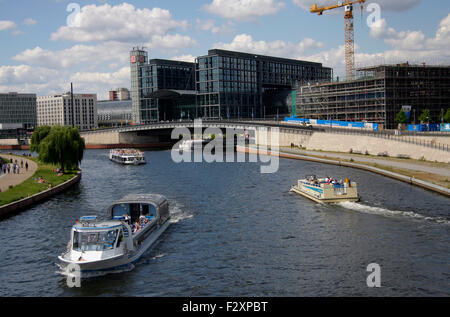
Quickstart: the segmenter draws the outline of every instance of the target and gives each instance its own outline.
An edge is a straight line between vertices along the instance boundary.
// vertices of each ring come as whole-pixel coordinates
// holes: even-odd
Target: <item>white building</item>
[[[71,96],[70,92],[65,94],[55,95],[37,97],[37,122],[38,126],[49,125],[49,126],[58,125],[74,126],[78,127],[81,131],[94,129],[98,127],[97,110],[97,94],[73,94],[74,103],[72,109],[71,102]]]

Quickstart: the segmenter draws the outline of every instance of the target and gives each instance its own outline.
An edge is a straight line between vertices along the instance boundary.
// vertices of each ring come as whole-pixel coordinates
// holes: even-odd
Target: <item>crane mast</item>
[[[352,1],[341,1],[337,4],[332,6],[319,7],[315,4],[313,4],[311,9],[311,13],[317,13],[318,15],[322,15],[324,11],[330,10],[342,7],[345,7],[345,62],[346,74],[347,80],[352,80],[355,75],[355,69],[354,46],[354,31],[353,4],[357,3],[361,3],[361,10],[366,0],[354,0]]]

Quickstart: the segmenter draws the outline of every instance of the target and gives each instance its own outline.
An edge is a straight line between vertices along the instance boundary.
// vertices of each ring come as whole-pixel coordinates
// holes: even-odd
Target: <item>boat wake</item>
[[[170,214],[171,218],[170,221],[173,225],[173,223],[177,223],[180,221],[193,218],[193,215],[183,211],[183,207],[184,207],[182,204],[175,202],[173,203],[172,203],[169,209],[170,209]]]
[[[450,220],[446,219],[442,217],[433,217],[427,216],[417,213],[411,211],[407,211],[391,210],[379,207],[365,205],[361,203],[351,202],[342,202],[337,204],[344,208],[364,213],[392,217],[406,217],[418,220],[424,220],[447,225],[450,224]]]

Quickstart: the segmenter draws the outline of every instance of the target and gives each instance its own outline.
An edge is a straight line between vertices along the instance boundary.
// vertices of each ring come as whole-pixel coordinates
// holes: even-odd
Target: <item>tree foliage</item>
[[[400,110],[397,114],[395,118],[395,122],[401,124],[409,123],[408,122],[408,118],[406,114],[403,110]]]
[[[39,146],[42,140],[46,138],[50,132],[51,128],[50,126],[39,126],[34,132],[31,138],[30,150],[34,152],[39,153]]]
[[[449,107],[444,115],[444,122],[446,123],[450,123],[450,109]]]
[[[43,162],[58,165],[62,170],[76,168],[83,158],[85,147],[84,139],[80,135],[78,129],[67,126],[54,126],[52,127],[41,127],[42,129],[33,140],[34,133],[31,142],[31,149],[39,154],[38,159]],[[49,133],[45,134],[46,130]],[[39,127],[36,131],[40,130]]]
[[[423,123],[429,123],[431,119],[430,110],[428,109],[424,109],[420,115],[418,119]]]

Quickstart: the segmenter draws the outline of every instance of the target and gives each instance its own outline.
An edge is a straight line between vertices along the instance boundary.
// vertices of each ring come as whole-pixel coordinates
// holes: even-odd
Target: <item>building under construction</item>
[[[425,109],[429,109],[431,115],[430,122],[441,122],[440,114],[450,107],[450,66],[411,65],[406,63],[394,65],[382,65],[358,69],[357,79],[350,81],[334,82],[298,87],[296,91],[296,102],[297,110],[295,114],[300,117],[315,119],[327,119],[347,121],[364,121],[382,124],[386,129],[396,128],[395,118],[397,113],[405,106],[411,106],[410,121],[416,123],[421,112]]]

